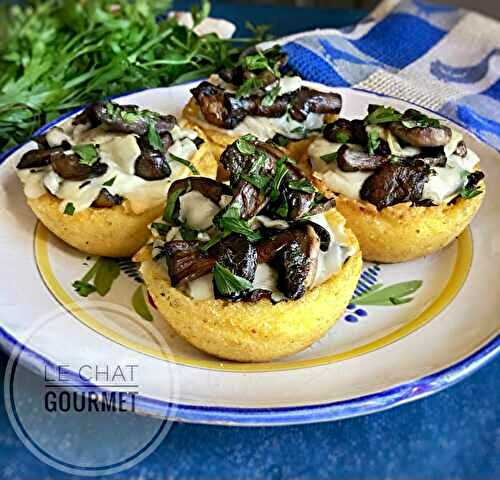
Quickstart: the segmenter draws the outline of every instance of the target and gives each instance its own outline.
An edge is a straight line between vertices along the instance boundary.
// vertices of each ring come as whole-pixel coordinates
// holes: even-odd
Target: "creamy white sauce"
[[[333,192],[341,194],[349,198],[359,200],[359,193],[364,182],[371,174],[371,172],[345,172],[338,168],[336,160],[328,163],[321,159],[321,156],[336,152],[343,145],[339,143],[331,143],[323,138],[318,138],[309,147],[308,152],[312,167],[314,171],[318,172],[319,176]]]
[[[467,174],[473,172],[480,159],[472,150],[468,149],[467,155],[463,158],[453,154],[458,144],[463,138],[461,133],[453,131],[451,141],[443,148],[447,157],[447,165],[443,167],[431,167],[435,172],[424,186],[422,199],[427,199],[438,205],[448,203],[465,186]],[[308,152],[312,167],[318,177],[333,191],[352,199],[359,200],[359,193],[364,182],[373,172],[345,172],[339,169],[335,161],[328,163],[321,159],[321,156],[335,152],[340,148],[341,144],[331,143],[323,138],[317,138],[309,147]],[[414,147],[401,147],[393,135],[386,129],[376,127],[379,131],[380,136],[388,141],[392,154],[408,156],[418,154],[421,150]]]
[[[190,175],[190,169],[181,163],[170,159],[169,164],[172,171],[170,176],[162,180],[148,181],[134,175],[135,162],[141,152],[135,135],[109,132],[103,126],[93,129],[81,125],[75,126],[71,125],[72,119],[50,130],[47,134],[47,140],[51,146],[59,146],[64,140],[72,145],[89,143],[97,145],[102,162],[108,165],[106,173],[102,176],[82,181],[63,180],[49,165],[33,172],[29,169],[16,170],[24,186],[25,195],[29,198],[38,198],[48,191],[61,200],[60,210],[63,211],[68,203],[73,203],[76,213],[89,207],[98,196],[102,188],[106,188],[112,195],[118,194],[128,200],[128,206],[132,212],[139,214],[164,202],[170,184],[175,180]],[[175,126],[172,132],[174,142],[167,152],[189,161],[198,150],[192,140],[197,136],[196,131]],[[103,185],[114,179],[111,186]]]
[[[179,197],[180,207],[179,215],[180,220],[192,228],[198,230],[206,230],[212,225],[214,216],[219,212],[220,207],[211,201],[201,193],[197,191],[191,191]]]

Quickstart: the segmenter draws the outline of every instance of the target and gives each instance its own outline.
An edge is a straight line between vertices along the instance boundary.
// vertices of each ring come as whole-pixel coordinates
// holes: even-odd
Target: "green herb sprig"
[[[176,18],[165,18],[172,2],[163,0],[152,2],[145,0],[96,0],[83,2],[79,0],[48,0],[28,2],[23,6],[4,4],[0,6],[3,29],[0,36],[0,151],[28,139],[36,129],[71,109],[96,100],[144,88],[160,87],[202,78],[223,68],[232,66],[243,49],[261,40],[258,36],[250,39],[230,40],[221,39],[215,34],[199,35],[179,24]],[[203,0],[201,8],[195,10],[195,23],[200,23],[210,12],[210,3]],[[266,34],[262,28],[254,31],[260,36]]]

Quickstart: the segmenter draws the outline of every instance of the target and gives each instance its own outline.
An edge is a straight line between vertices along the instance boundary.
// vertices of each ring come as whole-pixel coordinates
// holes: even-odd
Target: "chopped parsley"
[[[414,128],[418,127],[423,128],[430,127],[437,128],[441,127],[439,119],[431,118],[422,113],[412,109],[406,111],[402,117],[401,121],[402,125],[406,128]]]
[[[226,295],[232,294],[251,289],[252,287],[252,283],[246,279],[233,274],[230,270],[220,264],[221,263],[216,262],[213,272],[215,285],[217,289],[221,294]]]
[[[323,161],[327,163],[331,163],[337,161],[338,153],[339,152],[334,152],[327,154],[323,155],[320,157]]]
[[[277,134],[273,137],[272,142],[275,144],[279,146],[284,147],[288,145],[291,141],[292,140],[280,134]]]
[[[297,180],[292,180],[288,182],[288,187],[292,190],[294,190],[306,193],[313,193],[316,191],[312,184],[307,180],[307,179],[304,178]]]
[[[350,139],[350,135],[346,132],[342,130],[338,130],[340,131],[337,131],[335,137],[337,142],[340,143],[348,143],[348,142]]]
[[[280,187],[283,180],[288,173],[288,170],[285,164],[286,159],[287,158],[283,157],[277,161],[275,174],[272,182],[270,196],[271,201],[275,201],[279,198],[280,192]]]
[[[169,155],[171,159],[180,163],[184,165],[189,168],[191,172],[195,175],[199,175],[199,172],[195,166],[190,161],[169,153]]]
[[[240,205],[237,203],[233,203],[217,220],[217,225],[224,234],[226,236],[232,233],[237,233],[242,235],[252,242],[259,240],[261,236],[258,231],[254,231],[249,225],[247,221],[241,218],[240,213]]]
[[[162,152],[164,151],[164,146],[161,138],[156,127],[155,122],[149,121],[148,125],[147,136],[148,142],[153,149]]]
[[[465,186],[461,189],[459,194],[462,198],[467,199],[471,199],[481,194],[482,192],[481,188],[476,185],[472,186]]]
[[[255,153],[256,149],[255,145],[251,142],[255,142],[258,138],[251,134],[246,134],[238,139],[236,142],[236,146],[240,153],[244,155],[251,155]]]
[[[64,210],[64,214],[72,216],[74,214],[75,210],[74,204],[72,202],[68,202],[65,206]]]
[[[75,145],[71,148],[79,158],[80,163],[87,166],[91,166],[95,164],[98,160],[98,153],[97,149],[94,145],[90,144],[81,144],[79,145]]]
[[[261,191],[265,191],[269,185],[271,179],[267,176],[262,175],[258,174],[242,174],[241,178],[245,180],[257,188]]]
[[[154,222],[151,224],[151,228],[155,230],[161,235],[166,235],[170,229],[172,227],[171,226],[165,223],[159,222]]]
[[[261,105],[265,107],[269,107],[272,106],[278,96],[280,92],[280,87],[279,83],[276,85],[262,98]]]
[[[280,204],[276,210],[276,214],[281,217],[283,218],[287,218],[289,210],[288,203],[286,198],[287,197],[283,195]]]
[[[248,79],[240,86],[235,94],[236,98],[247,97],[253,94],[263,86],[263,81],[257,78],[253,77]]]
[[[368,132],[368,145],[367,143],[368,152],[371,156],[375,154],[375,150],[379,147],[380,143],[380,139],[379,132],[377,128],[374,128]]]
[[[116,180],[116,176],[103,183],[103,186],[112,186],[115,180]]]
[[[175,210],[176,205],[178,200],[181,195],[190,191],[190,183],[188,183],[188,189],[180,188],[171,193],[169,193],[166,205],[162,216],[163,220],[170,224],[174,224],[174,219],[173,217]]]
[[[180,233],[184,241],[190,241],[197,240],[198,234],[198,230],[194,229],[191,228],[183,224],[180,228]]]
[[[401,115],[398,111],[391,107],[377,106],[372,112],[368,114],[364,120],[365,124],[376,124],[387,123],[401,120]]]

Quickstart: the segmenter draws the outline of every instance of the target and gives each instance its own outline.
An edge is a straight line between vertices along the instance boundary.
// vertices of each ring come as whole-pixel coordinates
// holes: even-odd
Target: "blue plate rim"
[[[162,417],[166,411],[172,410],[175,414],[172,420],[194,423],[217,424],[241,426],[274,426],[332,421],[369,414],[384,410],[434,394],[464,379],[494,359],[500,352],[500,334],[497,334],[484,345],[460,361],[433,374],[372,394],[335,402],[320,404],[288,407],[254,408],[197,405],[165,402],[161,400],[139,395],[135,397],[136,412]],[[49,360],[20,342],[4,328],[0,326],[0,344],[7,352],[19,347],[32,361],[24,361],[25,365],[40,371],[45,371],[56,375],[58,367]],[[59,122],[82,110],[85,105],[68,112],[38,129],[32,136],[40,135]],[[81,384],[80,390],[91,387],[98,391],[107,391],[88,382],[83,383],[80,377],[73,371],[66,371],[76,385]],[[0,154],[0,165],[9,157],[29,142],[25,142],[12,147]],[[357,88],[350,89],[383,97],[402,100],[392,96]],[[108,99],[119,98],[147,90],[144,89],[115,96]],[[442,117],[441,113],[419,106]],[[340,87],[343,91],[347,87]]]

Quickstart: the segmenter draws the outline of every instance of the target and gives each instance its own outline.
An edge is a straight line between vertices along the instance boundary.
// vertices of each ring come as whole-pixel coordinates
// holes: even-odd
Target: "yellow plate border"
[[[49,291],[64,308],[82,323],[103,336],[119,344],[145,354],[182,365],[204,369],[233,372],[272,372],[315,367],[342,361],[371,352],[391,344],[410,334],[430,321],[448,306],[461,289],[469,273],[473,256],[473,244],[472,237],[469,227],[457,238],[457,255],[453,270],[445,287],[437,299],[412,320],[400,328],[378,339],[345,352],[328,355],[313,359],[286,362],[244,363],[229,362],[217,359],[194,359],[180,355],[165,353],[158,349],[144,347],[141,343],[134,342],[104,326],[72,299],[59,282],[54,273],[50,264],[48,252],[48,240],[50,232],[42,223],[38,222],[35,228],[34,243],[35,260],[42,279]]]

